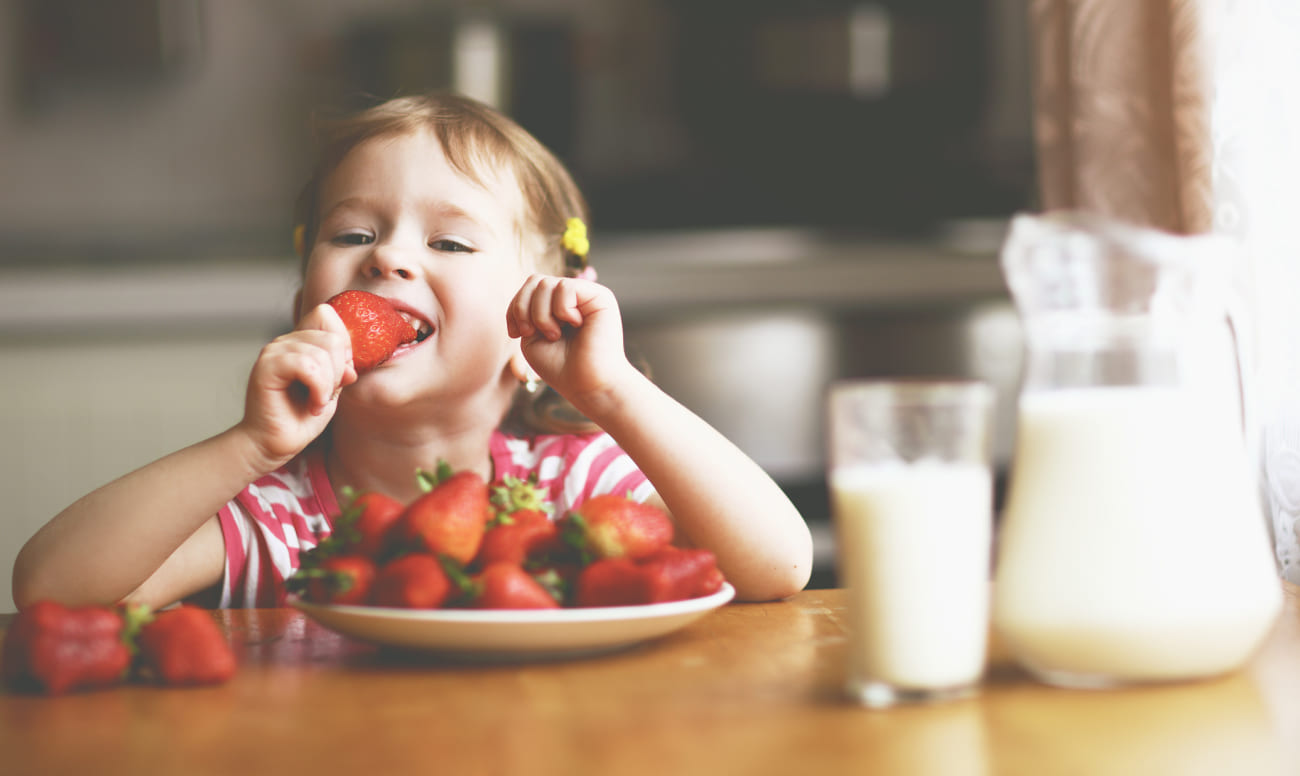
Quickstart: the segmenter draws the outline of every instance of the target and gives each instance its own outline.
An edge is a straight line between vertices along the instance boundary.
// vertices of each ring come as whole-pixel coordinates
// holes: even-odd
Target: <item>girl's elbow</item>
[[[772,567],[755,579],[745,580],[735,585],[737,590],[736,599],[740,601],[753,602],[764,602],[784,600],[791,597],[804,590],[811,578],[811,556],[806,561],[782,564]]]
[[[80,605],[87,602],[81,601],[66,584],[67,576],[61,577],[46,558],[40,557],[28,547],[24,547],[15,560],[11,578],[11,594],[15,607],[21,611],[40,600],[55,600],[66,605]]]
[[[11,577],[12,597],[14,604],[18,610],[23,610],[34,602],[48,596],[44,595],[38,580],[30,567],[30,563],[26,562],[21,552],[15,562]]]
[[[773,600],[788,598],[804,590],[811,578],[814,561],[814,548],[811,533],[806,524],[801,522],[799,531],[792,537],[790,546],[794,549],[775,563],[771,576],[772,588],[771,592]]]
[[[770,589],[771,600],[781,600],[791,597],[805,589],[811,578],[811,557],[807,562],[796,564],[784,569],[784,574],[775,574],[771,591]]]

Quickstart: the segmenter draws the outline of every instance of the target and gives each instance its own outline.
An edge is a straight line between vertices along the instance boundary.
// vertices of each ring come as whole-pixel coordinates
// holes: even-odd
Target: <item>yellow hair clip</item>
[[[297,256],[302,256],[305,248],[305,224],[299,224],[294,227],[293,234],[293,248]]]
[[[590,247],[585,224],[582,219],[574,217],[567,220],[566,229],[562,238],[562,245],[568,252],[585,259]]]

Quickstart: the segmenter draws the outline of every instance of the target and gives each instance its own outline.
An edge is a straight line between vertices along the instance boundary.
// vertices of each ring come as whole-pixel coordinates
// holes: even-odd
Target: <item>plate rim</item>
[[[352,616],[429,623],[453,624],[460,623],[484,625],[491,624],[527,625],[532,624],[573,624],[637,620],[678,615],[718,608],[735,599],[735,587],[726,581],[718,591],[707,596],[660,603],[604,607],[566,607],[558,609],[474,609],[452,608],[418,609],[347,604],[323,604],[308,602],[295,595],[287,596],[288,605],[310,615],[312,609]]]

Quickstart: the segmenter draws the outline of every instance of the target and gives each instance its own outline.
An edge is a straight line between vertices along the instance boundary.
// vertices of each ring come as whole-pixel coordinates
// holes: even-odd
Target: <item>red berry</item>
[[[417,331],[397,310],[388,300],[375,294],[358,290],[348,290],[335,296],[327,301],[337,312],[347,328],[351,339],[354,366],[358,374],[368,372],[390,358],[398,346],[417,340]]]
[[[377,606],[424,609],[438,608],[447,600],[453,590],[449,578],[438,559],[428,554],[418,553],[403,556],[387,564],[378,571],[372,589],[372,603]]]

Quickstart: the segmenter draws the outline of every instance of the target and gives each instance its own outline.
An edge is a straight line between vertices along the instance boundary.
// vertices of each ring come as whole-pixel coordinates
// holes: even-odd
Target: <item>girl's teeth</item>
[[[431,327],[429,323],[414,315],[400,310],[399,314],[417,331],[416,342],[422,341],[430,335],[432,331]]]

